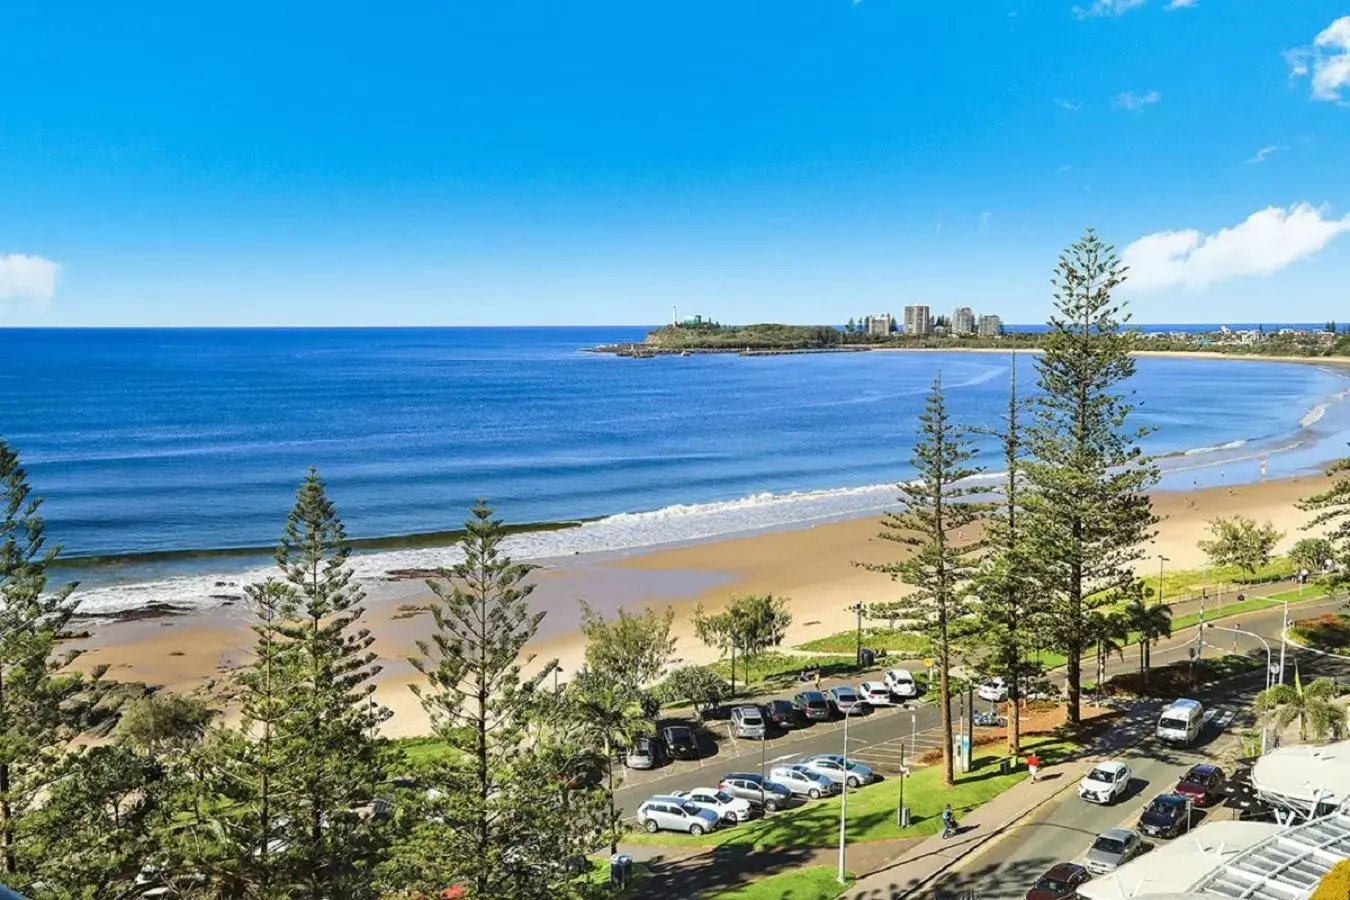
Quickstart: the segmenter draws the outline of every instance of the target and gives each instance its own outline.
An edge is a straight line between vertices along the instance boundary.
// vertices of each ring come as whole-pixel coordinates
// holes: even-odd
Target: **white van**
[[[1204,717],[1204,707],[1200,702],[1189,699],[1177,699],[1162,711],[1156,729],[1156,737],[1163,742],[1188,746],[1198,738],[1203,727]]]

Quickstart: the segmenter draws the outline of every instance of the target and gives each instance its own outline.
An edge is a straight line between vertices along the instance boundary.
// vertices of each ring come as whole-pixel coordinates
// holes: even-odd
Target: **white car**
[[[822,775],[837,784],[855,788],[869,784],[875,780],[875,774],[870,767],[849,759],[846,765],[842,756],[830,754],[823,754],[803,759],[800,766],[808,771]]]
[[[896,697],[904,699],[913,699],[919,697],[919,687],[910,671],[903,669],[893,669],[886,671],[884,677],[885,683]]]
[[[1127,765],[1118,761],[1110,761],[1096,765],[1080,782],[1077,792],[1080,798],[1089,802],[1105,805],[1112,804],[1127,792],[1131,779],[1131,771]]]
[[[860,684],[858,692],[862,700],[870,706],[888,706],[893,704],[893,695],[888,685],[883,682],[873,681],[865,681]]]
[[[805,796],[811,799],[818,799],[823,796],[828,796],[839,792],[839,786],[827,777],[812,771],[801,765],[781,765],[772,767],[769,777],[775,782],[787,787],[794,795]]]
[[[672,792],[671,796],[681,799],[714,813],[723,821],[734,823],[746,821],[751,818],[752,807],[749,801],[733,797],[724,791],[712,788],[696,788],[692,790]]]
[[[1008,685],[1002,677],[993,677],[981,683],[976,690],[980,699],[993,703],[1005,702],[1009,696]]]

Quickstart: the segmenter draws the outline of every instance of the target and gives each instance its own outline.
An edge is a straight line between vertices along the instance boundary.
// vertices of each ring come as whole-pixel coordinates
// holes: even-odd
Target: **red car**
[[[1218,766],[1202,764],[1192,767],[1177,783],[1175,792],[1189,798],[1196,806],[1205,807],[1222,801],[1226,794],[1226,780],[1224,772]]]
[[[1025,895],[1025,900],[1067,900],[1076,896],[1075,890],[1092,876],[1083,866],[1072,863],[1062,863],[1056,865],[1043,874]]]

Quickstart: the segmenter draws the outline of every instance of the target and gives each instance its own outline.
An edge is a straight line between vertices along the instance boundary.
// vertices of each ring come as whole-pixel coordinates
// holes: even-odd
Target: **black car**
[[[764,716],[772,725],[785,730],[795,728],[802,724],[802,720],[791,701],[783,699],[776,699],[764,704],[763,709]]]
[[[693,730],[686,726],[669,726],[663,729],[662,734],[667,751],[672,758],[683,760],[691,760],[699,758],[700,754],[697,737]]]
[[[794,707],[805,719],[815,721],[829,721],[831,717],[830,706],[824,694],[819,691],[807,690],[797,693],[794,697],[792,703]]]
[[[1142,812],[1139,821],[1139,831],[1146,836],[1166,838],[1173,838],[1188,829],[1190,820],[1191,800],[1185,796],[1175,793],[1166,793],[1155,797]]]

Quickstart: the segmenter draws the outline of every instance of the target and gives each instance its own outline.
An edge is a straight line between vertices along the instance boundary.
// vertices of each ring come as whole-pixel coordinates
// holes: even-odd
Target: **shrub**
[[[1322,880],[1309,900],[1344,900],[1350,896],[1350,860],[1343,860],[1334,867]]]

